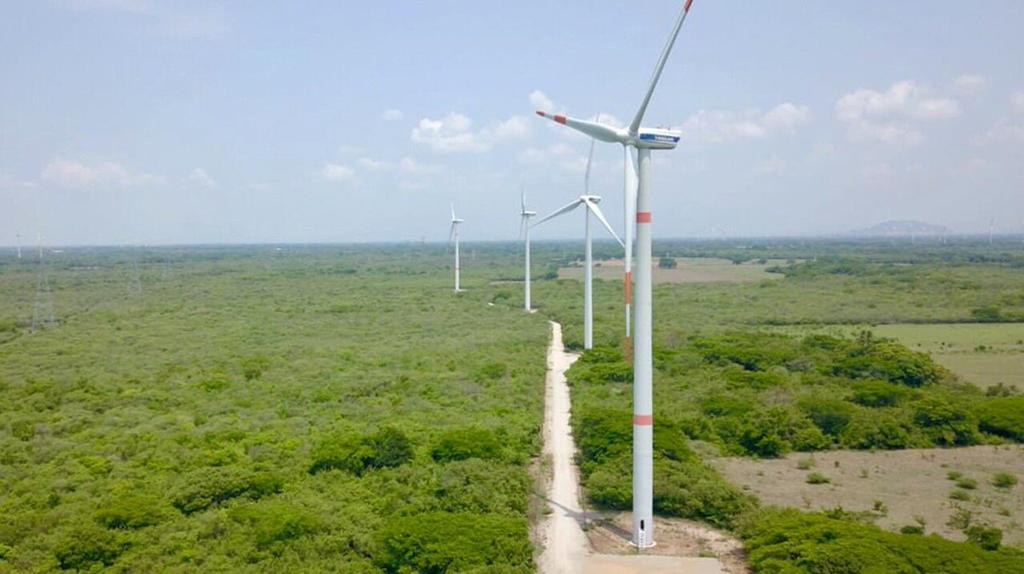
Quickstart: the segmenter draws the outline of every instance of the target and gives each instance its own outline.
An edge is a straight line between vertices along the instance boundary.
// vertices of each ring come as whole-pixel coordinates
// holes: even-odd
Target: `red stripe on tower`
[[[684,12],[688,13],[692,4],[693,0],[687,0],[684,7]]]
[[[562,115],[555,115],[554,120],[556,122],[560,124],[566,124],[566,116]]]
[[[625,272],[625,277],[624,281],[625,285],[624,289],[625,293],[625,302],[628,306],[632,301],[632,271]]]
[[[651,212],[637,212],[636,219],[637,223],[651,223],[652,217]]]
[[[636,426],[653,426],[653,415],[634,415],[633,420],[633,424]]]

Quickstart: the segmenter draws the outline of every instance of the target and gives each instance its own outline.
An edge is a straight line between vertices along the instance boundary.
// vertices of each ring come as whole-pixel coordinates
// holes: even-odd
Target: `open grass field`
[[[1024,544],[1024,488],[1018,484],[1010,487],[997,488],[991,481],[998,474],[1004,472],[1024,480],[1024,447],[1014,445],[997,447],[981,446],[956,449],[934,449],[890,451],[837,451],[808,454],[794,453],[781,458],[767,460],[737,457],[716,459],[712,462],[730,481],[755,494],[764,504],[808,510],[827,510],[841,507],[848,511],[862,513],[873,523],[893,531],[923,522],[925,532],[956,540],[964,540],[964,533],[949,523],[961,509],[971,512],[973,521],[986,522],[1003,530],[1005,544],[1016,545]],[[973,488],[965,489],[949,478],[951,472],[976,482]],[[807,478],[815,472],[829,480],[820,484],[810,484]],[[949,498],[954,493],[959,499]]]
[[[735,263],[729,260],[718,258],[676,258],[677,268],[660,268],[656,263],[652,266],[653,280],[655,284],[670,283],[748,283],[781,278],[782,274],[766,272],[767,269],[786,263],[782,260]],[[613,259],[595,262],[595,278],[610,280],[622,279],[623,259]],[[574,266],[559,268],[559,277],[566,279],[583,279],[582,263]]]

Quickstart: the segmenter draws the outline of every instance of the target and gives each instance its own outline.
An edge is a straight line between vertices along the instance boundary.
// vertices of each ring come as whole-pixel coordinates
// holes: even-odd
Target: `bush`
[[[817,485],[830,483],[830,479],[826,476],[817,472],[813,472],[808,474],[806,478],[806,484]]]
[[[832,437],[838,437],[850,422],[856,408],[848,403],[838,399],[807,397],[798,402],[799,408],[805,412],[822,432]]]
[[[374,562],[387,572],[415,572],[427,574],[468,571],[489,566],[526,571],[533,568],[533,550],[528,538],[528,526],[525,518],[498,514],[483,514],[435,512],[409,516],[401,516],[390,518],[376,534],[373,555]]]
[[[907,535],[924,535],[924,527],[917,525],[905,525],[900,528],[900,533]]]
[[[677,262],[675,258],[669,257],[660,257],[658,263],[658,267],[664,269],[673,269],[677,267]]]
[[[411,442],[403,432],[392,427],[385,427],[374,433],[360,437],[349,434],[340,434],[331,436],[316,445],[312,453],[313,462],[309,470],[311,474],[326,470],[337,469],[360,475],[372,469],[389,468],[399,466],[412,460],[414,453]]]
[[[1018,478],[1013,474],[1001,472],[994,475],[991,482],[996,488],[1009,489],[1018,484]]]
[[[985,550],[993,551],[998,549],[1001,545],[1003,533],[998,528],[981,525],[973,525],[965,530],[968,542],[976,544]]]
[[[228,500],[243,496],[254,500],[281,491],[282,483],[278,477],[264,473],[256,473],[232,467],[205,467],[188,473],[183,476],[179,487],[171,493],[171,504],[184,514],[192,514]]]
[[[962,477],[955,482],[956,486],[959,488],[967,490],[973,490],[977,488],[977,480],[967,477]]]
[[[853,387],[852,401],[863,406],[876,408],[897,406],[911,397],[912,391],[898,385],[884,381],[870,380],[856,382]]]
[[[1004,318],[1001,309],[995,305],[982,307],[971,309],[971,314],[973,319],[979,322],[1001,322]]]
[[[106,567],[112,565],[123,552],[127,549],[128,545],[118,534],[92,525],[88,525],[70,529],[64,534],[56,545],[54,552],[61,570],[92,570],[97,566]]]
[[[938,382],[946,376],[947,372],[933,361],[928,354],[912,351],[894,341],[873,339],[875,338],[863,335],[855,341],[850,343],[846,349],[846,356],[839,359],[831,366],[831,374],[857,379],[880,379],[914,388]]]
[[[911,422],[892,409],[878,409],[880,410],[862,411],[855,413],[850,423],[840,436],[840,443],[844,448],[863,449],[884,449],[888,450],[910,448],[916,446],[926,446],[914,436]]]
[[[808,451],[826,448],[830,442],[812,422],[807,416],[800,412],[782,407],[774,407],[755,413],[743,424],[738,443],[750,454],[761,457],[777,457],[791,450]]]
[[[154,525],[158,523],[165,518],[166,503],[153,496],[141,494],[121,494],[115,496],[100,510],[96,514],[96,520],[105,527],[117,529],[136,529]]]
[[[1017,396],[1013,397],[996,398],[985,401],[975,411],[981,430],[1018,441],[1024,442],[1024,396]]]
[[[1024,571],[1024,553],[1003,550],[988,553],[978,545],[954,542],[934,536],[909,535],[886,532],[872,525],[793,510],[766,509],[746,516],[741,520],[738,531],[746,544],[750,566],[760,574],[910,574],[933,573],[956,574],[1012,574]]]
[[[314,533],[322,528],[321,520],[307,511],[288,503],[272,501],[271,503],[262,503],[237,507],[231,511],[230,515],[233,520],[249,527],[253,533],[252,537],[258,549],[263,550],[272,549],[291,540]]]
[[[948,401],[940,397],[927,397],[915,405],[915,412],[914,421],[925,429],[925,433],[934,444],[941,446],[964,446],[978,443],[979,438],[977,422],[971,413],[964,407],[952,404]]]
[[[488,459],[500,459],[502,454],[502,444],[491,430],[480,427],[465,427],[447,431],[441,435],[431,452],[432,459],[439,462],[446,462],[464,460],[472,458]]]
[[[952,491],[951,491],[948,497],[952,500],[960,501],[964,502],[970,500],[970,494],[965,490],[957,489]]]

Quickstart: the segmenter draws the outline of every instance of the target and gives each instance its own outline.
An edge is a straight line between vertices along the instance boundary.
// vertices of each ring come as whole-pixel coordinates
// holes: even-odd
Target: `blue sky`
[[[147,0],[10,0],[2,6],[0,77],[0,244],[14,244],[15,235],[60,244],[444,240],[450,201],[457,205],[466,240],[515,239],[519,189],[525,188],[532,209],[548,212],[581,194],[588,140],[531,114],[538,105],[580,117],[631,118],[681,2],[483,2],[444,0],[425,2],[204,2]],[[683,128],[683,142],[676,151],[656,153],[653,186],[656,236],[681,237],[838,233],[893,219],[919,219],[965,232],[986,231],[993,218],[999,231],[1020,232],[1024,220],[1024,4],[1018,1],[772,2],[696,0],[644,122]],[[616,146],[598,145],[592,182],[611,221],[621,228],[622,153]],[[541,237],[577,237],[581,222],[569,217],[538,231]]]

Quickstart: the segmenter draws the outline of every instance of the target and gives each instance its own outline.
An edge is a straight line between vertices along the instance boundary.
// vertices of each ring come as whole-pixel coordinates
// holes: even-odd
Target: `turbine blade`
[[[635,224],[636,199],[638,183],[638,177],[632,151],[629,146],[624,146],[625,164],[624,190],[625,206],[624,212],[625,218],[625,225],[624,229],[625,239],[625,247],[627,254],[627,259],[631,258]]]
[[[619,237],[610,225],[597,204],[587,199],[583,199],[588,208],[597,218],[619,244],[624,247],[624,243]]]
[[[449,238],[448,243],[449,241],[449,245],[453,240],[455,235],[455,231],[457,223],[453,220],[451,224]]]
[[[519,239],[523,239],[525,234],[526,227],[527,225],[528,219],[525,215],[521,217],[521,223],[519,231]]]
[[[456,218],[456,216],[454,208],[454,204],[452,202],[451,207],[451,216],[453,223]]]
[[[671,35],[663,50],[654,70],[648,89],[642,102],[632,122],[629,127],[629,134],[634,136],[637,134],[649,103],[677,37],[682,26],[690,10],[693,0],[686,0],[682,11],[678,17]]]
[[[525,198],[525,190],[521,188],[521,213],[525,213],[526,209]]]
[[[586,165],[585,176],[585,194],[588,195],[590,194],[590,180],[592,160],[596,140],[591,137],[591,143]]]
[[[565,125],[601,141],[613,143],[617,142],[624,143],[627,135],[623,131],[601,123],[572,118],[562,115],[557,115],[548,113],[541,111],[536,111],[537,115],[550,119],[557,123]]]
[[[535,223],[530,227],[535,227],[540,224],[544,222],[553,218],[571,211],[578,207],[582,203],[582,199],[577,199],[556,211],[546,216]]]

